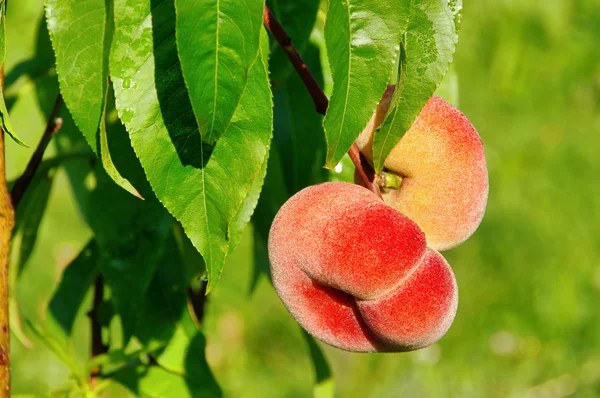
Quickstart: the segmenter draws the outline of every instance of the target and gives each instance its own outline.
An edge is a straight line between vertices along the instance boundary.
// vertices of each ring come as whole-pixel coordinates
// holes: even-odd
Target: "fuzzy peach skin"
[[[388,352],[418,349],[431,344],[443,336],[450,326],[456,312],[458,299],[457,287],[453,272],[443,257],[435,251],[427,248],[424,234],[414,222],[386,204],[371,192],[361,186],[344,183],[325,183],[304,189],[288,200],[277,214],[271,228],[268,245],[273,283],[280,298],[292,315],[309,333],[327,343],[345,350],[363,352]]]
[[[473,234],[482,220],[487,202],[489,186],[485,155],[482,141],[473,126],[463,114],[441,98],[433,96],[425,106],[411,127],[391,152],[383,164],[385,168],[403,177],[400,189],[382,192],[385,201],[417,223],[425,233],[428,245],[437,250],[447,250],[460,244]],[[387,89],[371,121],[356,142],[366,158],[372,161],[373,134],[383,121],[388,110],[393,90]]]

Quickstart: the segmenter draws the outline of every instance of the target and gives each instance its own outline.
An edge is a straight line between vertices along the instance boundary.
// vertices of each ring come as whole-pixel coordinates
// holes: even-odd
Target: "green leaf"
[[[177,325],[187,312],[187,299],[186,290],[189,285],[189,279],[176,239],[175,234],[171,233],[164,244],[165,250],[159,261],[149,287],[146,291],[140,316],[143,321],[138,325],[135,334],[146,349],[151,351],[165,347],[175,332]]]
[[[324,168],[326,147],[321,115],[315,112],[313,101],[298,75],[292,75],[286,82],[284,86],[274,92],[275,113],[274,124],[274,142],[281,155],[282,169],[284,173],[288,192],[292,194],[308,186],[325,181],[327,177],[327,172]],[[318,81],[322,81],[322,74],[320,64],[318,48],[311,43],[306,48],[305,61]]]
[[[264,0],[206,0],[202,1],[190,0],[175,0],[177,15],[176,37],[178,51],[184,78],[200,133],[204,142],[214,144],[227,130],[245,87],[248,73],[256,58],[259,46],[259,36],[262,24]]]
[[[186,270],[189,276],[192,280],[201,278],[206,276],[206,265],[201,255],[186,235],[180,223],[176,222],[173,226],[173,233],[178,249]]]
[[[314,338],[303,329],[302,328],[303,335],[307,342],[309,348],[311,360],[312,360],[315,372],[315,385],[313,389],[313,398],[333,398],[335,395],[335,382],[331,368],[322,350],[317,343]]]
[[[260,171],[266,158],[272,131],[272,101],[264,57],[258,56],[248,74],[248,81],[231,121],[224,134],[213,147],[201,141],[178,60],[175,39],[175,13],[173,0],[165,0],[153,8],[150,1],[137,1],[115,0],[115,39],[111,56],[111,70],[119,114],[129,133],[132,144],[156,195],[164,205],[181,223],[190,239],[205,259],[209,276],[209,291],[218,282],[227,255],[230,249],[230,227]]]
[[[4,88],[0,86],[0,126],[14,141],[20,145],[27,147],[16,134],[9,119],[9,115],[4,96]],[[3,0],[0,4],[0,66],[4,65],[6,53],[6,4]]]
[[[107,173],[115,183],[133,195],[142,198],[128,180],[122,177],[113,162],[109,149],[106,125],[107,104],[111,103],[112,92],[107,84],[108,68],[108,56],[114,27],[112,23],[112,3],[104,0],[81,1],[75,0],[46,0],[46,11],[48,27],[55,51],[57,72],[63,98],[76,124],[83,134],[92,149],[100,159]]]
[[[305,50],[309,40],[310,35],[316,20],[320,2],[317,0],[267,0],[267,5],[273,14],[285,29],[291,39],[293,44],[306,61]],[[291,63],[276,40],[272,39],[271,44],[271,56],[269,67],[271,78],[275,85],[288,78],[293,70]]]
[[[230,225],[229,235],[230,237],[230,252],[234,251],[242,236],[242,234],[245,228],[250,221],[257,205],[261,194],[267,170],[267,165],[268,159],[265,160],[259,173],[238,212]]]
[[[218,391],[219,387],[212,374],[205,357],[206,343],[206,339],[200,330],[197,330],[195,325],[186,311],[185,317],[177,326],[174,333],[165,349],[156,357],[157,362],[160,366],[169,371],[180,375],[195,379],[203,379],[205,384],[212,386],[212,390]]]
[[[166,242],[166,250],[162,258],[149,288],[146,293],[142,318],[144,322],[139,324],[136,335],[147,350],[152,353],[158,364],[171,372],[196,379],[203,380],[206,385],[211,385],[213,390],[218,391],[218,387],[206,362],[204,354],[206,344],[204,336],[197,328],[189,313],[187,305],[187,292],[189,279],[175,234],[172,234]]]
[[[102,115],[100,122],[99,134],[100,142],[100,154],[103,167],[110,178],[118,185],[134,196],[140,199],[144,199],[128,180],[122,176],[116,167],[111,157],[109,144],[107,124],[107,103],[109,102],[109,98],[113,98],[113,90],[108,90]]]
[[[97,139],[97,134],[105,97],[108,52],[106,42],[110,36],[107,30],[107,17],[108,13],[106,0],[45,0],[47,25],[55,52],[57,72],[62,96],[77,126],[81,131],[92,149],[98,154]]]
[[[268,148],[260,170],[253,182],[251,188],[230,225],[229,231],[230,243],[229,253],[234,251],[242,236],[243,231],[251,219],[259,200],[267,171],[269,151],[270,148]],[[264,28],[261,32],[261,53],[265,67],[269,61],[268,57],[269,55],[268,43],[269,44],[267,32]]]
[[[94,191],[90,194],[89,213],[89,223],[93,230],[101,253],[101,269],[106,285],[110,288],[111,296],[116,312],[120,314],[123,322],[124,339],[126,342],[135,329],[144,305],[145,294],[164,250],[164,244],[172,227],[173,219],[154,196],[145,179],[143,171],[129,143],[125,128],[119,122],[109,125],[115,144],[112,149],[119,168],[128,179],[136,184],[146,199],[142,202],[114,184],[101,167],[96,167],[97,185]]]
[[[134,368],[129,367],[122,370],[113,375],[112,378],[126,387],[138,397],[145,398],[161,398],[165,397],[190,398],[200,397],[205,398],[221,397],[221,391],[206,377],[191,377],[175,374],[159,367],[153,366],[147,367],[139,366]]]
[[[93,284],[100,270],[100,266],[98,248],[95,241],[92,239],[80,253],[67,267],[63,273],[61,281],[50,302],[46,326],[49,333],[65,346],[68,346],[75,320],[87,293]]]
[[[54,180],[54,167],[58,164],[54,162],[44,161],[40,166],[36,175],[31,182],[29,188],[21,200],[16,216],[16,225],[13,231],[13,235],[9,268],[9,279],[11,288],[9,296],[10,316],[10,324],[11,330],[22,344],[27,347],[32,346],[24,330],[16,294],[19,276],[26,266],[30,257],[36,246],[39,228],[46,210]]]
[[[44,161],[40,166],[29,187],[22,199],[16,214],[16,225],[14,230],[15,240],[19,240],[20,243],[18,252],[14,246],[12,251],[16,257],[16,262],[15,266],[19,274],[23,271],[34,249],[37,242],[38,233],[41,222],[48,204],[49,199],[54,180],[54,171],[52,166],[57,166],[55,162]]]
[[[376,172],[381,172],[386,158],[412,124],[424,106],[440,84],[450,65],[457,41],[457,37],[453,14],[446,0],[425,0],[412,3],[409,23],[404,43],[404,56],[400,66],[403,69],[396,89],[393,94],[392,103],[386,119],[380,129],[375,132],[373,148],[373,160]]]
[[[403,26],[408,16],[409,0],[330,0],[324,32],[328,55],[332,70],[333,84],[333,91],[324,121],[327,143],[327,155],[326,168],[333,168],[341,159],[367,124],[373,114],[391,75],[392,67],[397,59]]]

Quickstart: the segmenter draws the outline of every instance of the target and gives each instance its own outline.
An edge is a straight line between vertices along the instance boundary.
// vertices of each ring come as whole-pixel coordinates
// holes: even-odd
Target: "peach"
[[[278,212],[271,227],[268,245],[273,283],[280,298],[295,319],[312,335],[331,345],[350,351],[369,352],[384,352],[413,350],[429,345],[441,338],[449,328],[457,309],[457,285],[451,268],[439,253],[426,247],[425,235],[413,221],[385,203],[364,187],[346,183],[324,183],[306,188],[289,199]]]
[[[400,189],[384,189],[382,193],[385,202],[416,222],[425,233],[428,246],[438,250],[446,250],[454,247],[463,242],[474,233],[483,218],[489,190],[488,176],[483,145],[478,133],[464,115],[441,98],[433,96],[424,107],[411,127],[393,149],[384,162],[384,168],[402,177]],[[373,136],[376,129],[382,124],[388,110],[393,90],[387,89],[371,121],[356,142],[367,159],[373,161]]]

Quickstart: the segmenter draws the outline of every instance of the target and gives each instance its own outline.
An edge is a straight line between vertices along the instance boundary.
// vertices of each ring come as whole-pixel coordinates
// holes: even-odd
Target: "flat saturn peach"
[[[346,183],[325,183],[304,189],[289,199],[279,211],[271,227],[268,245],[274,287],[282,301],[292,315],[309,333],[327,343],[345,350],[363,352],[388,352],[413,350],[429,345],[441,338],[449,328],[456,312],[458,299],[457,287],[453,272],[443,257],[435,251],[426,247],[425,235],[414,222],[382,201],[370,191],[360,186]]]

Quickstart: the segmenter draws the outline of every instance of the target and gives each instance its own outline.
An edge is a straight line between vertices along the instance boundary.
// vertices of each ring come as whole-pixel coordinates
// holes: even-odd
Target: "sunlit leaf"
[[[397,58],[403,27],[409,14],[409,0],[330,0],[324,33],[333,79],[333,91],[324,121],[327,144],[327,155],[326,168],[333,168],[340,160],[367,124],[377,105],[392,73],[393,66]]]
[[[245,87],[248,73],[256,58],[259,46],[259,36],[262,24],[264,0],[206,0],[202,1],[188,0],[175,0],[177,15],[177,25],[176,29],[177,45],[181,67],[193,110],[203,142],[214,144],[227,130]]]
[[[76,124],[93,150],[98,154],[97,137],[98,128],[102,112],[105,95],[108,53],[106,43],[109,38],[107,28],[107,16],[110,11],[105,0],[45,0],[47,24],[55,53],[56,61],[56,69],[60,84],[61,93],[67,106],[71,113]]]
[[[143,366],[136,367],[126,367],[110,377],[127,387],[135,396],[145,398],[161,398],[165,397],[192,398],[201,397],[206,398],[221,397],[221,393],[219,389],[205,378],[191,377],[172,373],[160,367],[154,366],[147,367]]]
[[[425,0],[412,3],[410,18],[403,46],[404,50],[400,65],[402,69],[397,86],[393,95],[391,108],[386,119],[380,129],[375,132],[373,148],[373,160],[376,171],[381,171],[386,158],[412,124],[426,103],[440,84],[450,65],[455,48],[457,37],[453,13],[446,0]]]
[[[191,240],[201,253],[206,261],[209,278],[209,290],[214,287],[220,277],[226,256],[229,252],[231,224],[262,168],[270,142],[272,126],[272,102],[264,58],[258,55],[248,73],[248,81],[231,121],[225,132],[213,147],[201,140],[178,60],[175,39],[175,8],[172,0],[162,1],[153,8],[153,2],[115,0],[115,39],[111,56],[111,72],[116,95],[119,116],[126,126],[133,146],[156,195],[170,212],[180,221]]]

